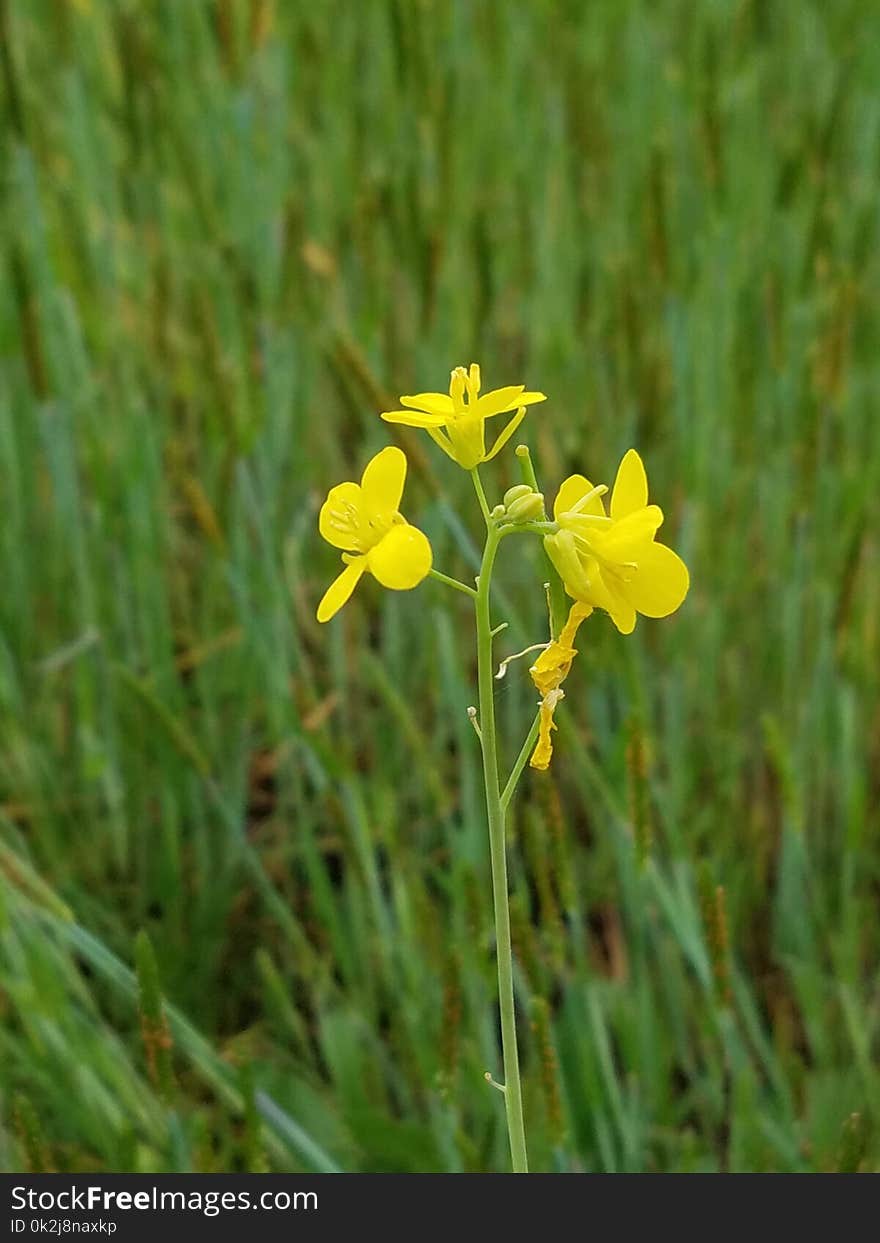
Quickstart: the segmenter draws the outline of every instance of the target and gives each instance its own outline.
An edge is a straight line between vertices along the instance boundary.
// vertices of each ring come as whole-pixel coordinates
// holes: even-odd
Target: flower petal
[[[454,407],[450,395],[439,393],[422,393],[411,396],[401,396],[400,401],[402,406],[412,408],[447,417],[454,413]]]
[[[349,551],[358,551],[362,548],[365,520],[363,516],[363,501],[361,487],[353,482],[344,482],[331,489],[320,511],[319,518],[319,532],[326,541],[335,547]]]
[[[590,583],[578,551],[575,537],[572,532],[562,529],[544,538],[544,547],[550,559],[563,581],[566,591],[575,599],[587,604],[597,603],[590,596]]]
[[[418,411],[399,410],[395,411],[382,412],[380,417],[388,423],[405,425],[410,427],[425,428],[441,427],[447,422],[443,415]]]
[[[618,521],[613,521],[609,527],[598,528],[596,534],[591,535],[591,541],[596,553],[607,560],[617,562],[638,561],[663,521],[663,512],[657,505],[650,505],[633,512]]]
[[[485,418],[508,411],[521,404],[520,396],[524,391],[524,385],[506,387],[491,391],[480,397],[477,401],[475,411],[481,418]]]
[[[573,647],[578,628],[583,621],[590,616],[593,610],[591,605],[576,601],[571,607],[566,621],[559,635],[559,642],[562,646]]]
[[[318,606],[316,615],[319,622],[327,622],[340,610],[350,597],[367,566],[367,559],[364,555],[350,562],[328,588]]]
[[[536,404],[547,400],[546,395],[540,392],[534,392],[528,391],[521,393],[517,399],[517,405],[527,405]]]
[[[636,622],[636,607],[623,595],[621,585],[609,575],[603,572],[599,566],[591,578],[593,603],[607,612],[620,633],[625,635],[633,632]]]
[[[450,421],[446,427],[456,462],[466,470],[471,470],[485,459],[485,422],[482,417],[463,414]]]
[[[393,590],[404,590],[413,588],[426,577],[432,566],[432,551],[428,538],[418,529],[406,523],[393,527],[368,554],[368,568],[382,585]]]
[[[427,427],[426,429],[429,435],[440,448],[454,461],[456,461],[455,453],[448,437],[443,431],[433,427]]]
[[[652,618],[664,617],[674,612],[682,603],[689,589],[689,573],[682,559],[671,549],[661,544],[651,543],[638,559],[638,567],[629,580],[619,590],[638,612]]]
[[[402,450],[395,446],[387,446],[373,457],[364,469],[361,484],[366,519],[375,514],[386,515],[396,513],[401,502],[407,469],[406,457]]]
[[[648,500],[648,484],[645,470],[642,460],[635,449],[630,449],[624,456],[619,466],[611,497],[610,510],[612,519],[621,519],[634,512],[647,506]]]
[[[526,406],[520,406],[516,413],[499,435],[484,460],[489,461],[499,452],[512,436],[524,418],[526,413]]]
[[[594,486],[583,475],[575,474],[567,478],[560,486],[554,505],[554,516],[556,521],[560,521],[560,517],[574,507],[580,499],[592,491]],[[605,517],[605,510],[601,496],[596,496],[583,507],[582,513]]]
[[[553,640],[541,653],[529,670],[530,676],[536,688],[543,697],[550,691],[558,688],[568,675],[573,660],[577,653],[573,647]]]
[[[539,712],[539,734],[537,742],[530,759],[530,767],[540,771],[546,771],[549,766],[553,752],[553,746],[551,732],[557,728],[553,719],[556,702],[553,698],[549,704],[545,698],[541,700]]]

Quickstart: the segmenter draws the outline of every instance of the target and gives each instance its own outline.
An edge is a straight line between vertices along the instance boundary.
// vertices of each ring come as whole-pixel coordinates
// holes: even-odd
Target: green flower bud
[[[544,498],[542,494],[529,489],[526,493],[520,495],[507,505],[506,517],[513,522],[524,522],[540,520],[544,512]]]
[[[512,503],[521,497],[531,495],[533,490],[529,484],[521,483],[510,488],[504,493],[503,502],[505,507],[509,507]]]

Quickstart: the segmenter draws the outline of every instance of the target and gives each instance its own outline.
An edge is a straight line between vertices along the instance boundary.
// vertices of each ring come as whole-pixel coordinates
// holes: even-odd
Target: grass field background
[[[505,1170],[508,1160],[502,1104],[482,1073],[500,1074],[488,858],[476,741],[465,717],[476,690],[469,603],[433,583],[397,596],[367,581],[335,622],[319,628],[313,610],[339,561],[315,531],[322,495],[397,435],[411,460],[406,513],[430,534],[440,569],[472,576],[481,524],[467,480],[423,435],[380,423],[399,393],[445,388],[452,365],[480,360],[488,387],[524,382],[550,396],[522,425],[547,493],[573,469],[610,483],[621,452],[636,444],[693,584],[681,613],[621,638],[604,615],[591,619],[567,691],[551,773],[526,775],[510,831],[510,871],[531,1166],[544,1170],[824,1170],[880,1168],[880,835],[880,579],[877,574],[880,479],[880,14],[869,0],[531,3],[0,0],[3,151],[0,310],[0,715],[0,1165],[29,1170]],[[508,540],[499,565],[500,656],[545,637],[540,563]],[[536,698],[520,663],[497,692],[504,755],[512,760]],[[494,497],[518,479],[509,453],[486,471]]]

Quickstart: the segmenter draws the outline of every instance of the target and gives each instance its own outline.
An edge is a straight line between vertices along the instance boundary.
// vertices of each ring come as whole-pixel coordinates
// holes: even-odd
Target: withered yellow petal
[[[551,730],[556,728],[551,717],[542,706],[540,720],[539,737],[530,759],[530,767],[539,771],[546,771],[549,767],[553,750],[551,735]]]
[[[578,628],[583,621],[592,613],[593,609],[591,605],[576,600],[571,606],[568,617],[559,636],[559,643],[564,647],[573,647]]]
[[[550,691],[558,688],[568,675],[573,660],[577,653],[574,648],[553,640],[541,653],[528,671],[536,688],[543,697]]]
[[[555,709],[559,702],[564,696],[564,692],[560,690],[553,690],[543,697],[539,709],[539,734],[537,742],[530,759],[530,767],[544,772],[549,766],[553,752],[552,733],[557,727],[553,719]]]

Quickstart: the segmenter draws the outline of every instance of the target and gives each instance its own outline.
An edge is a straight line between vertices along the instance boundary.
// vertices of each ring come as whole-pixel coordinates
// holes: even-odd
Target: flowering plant
[[[381,414],[385,421],[424,429],[446,454],[471,475],[486,531],[480,571],[472,587],[435,569],[429,539],[399,514],[406,473],[406,456],[396,446],[383,449],[366,465],[360,483],[344,482],[331,489],[320,511],[319,530],[324,539],[341,551],[345,568],[327,589],[316,611],[319,622],[329,621],[348,600],[362,575],[368,571],[389,590],[410,590],[430,576],[472,598],[475,618],[479,709],[469,709],[482,754],[493,889],[504,1083],[485,1076],[504,1095],[513,1171],[528,1171],[517,1041],[505,837],[505,814],[527,763],[546,771],[552,758],[556,708],[565,695],[562,687],[576,656],[579,627],[597,609],[608,613],[621,635],[633,632],[638,614],[652,618],[666,617],[681,605],[689,588],[689,573],[679,555],[655,539],[664,517],[661,508],[648,502],[647,474],[639,454],[631,448],[620,462],[607,510],[604,498],[610,489],[575,473],[560,484],[549,519],[526,445],[516,447],[523,482],[507,490],[501,502],[491,506],[478,467],[496,456],[513,435],[530,407],[546,398],[517,384],[482,394],[479,366],[453,369],[448,394],[426,393],[400,398],[402,409]],[[512,534],[541,537],[547,556],[550,638],[503,660],[496,675],[492,642],[503,626],[492,626],[490,587],[499,543]],[[501,785],[492,680],[505,674],[511,660],[539,651],[528,672],[540,696],[534,719],[507,780]],[[512,415],[487,452],[486,421],[504,413]]]

